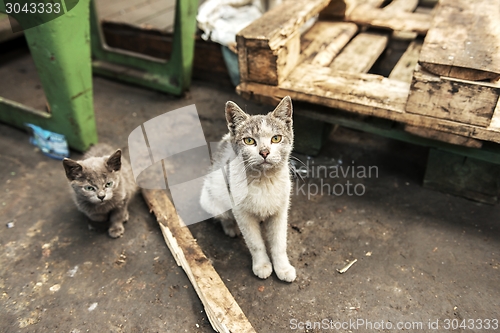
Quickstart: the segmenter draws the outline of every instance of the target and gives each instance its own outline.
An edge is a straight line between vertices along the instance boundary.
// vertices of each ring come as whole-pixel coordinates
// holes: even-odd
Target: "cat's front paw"
[[[296,270],[292,265],[288,264],[288,265],[278,268],[275,267],[275,270],[276,274],[280,280],[288,282],[293,282],[296,278]]]
[[[253,265],[253,271],[256,276],[262,279],[266,279],[267,278],[271,275],[272,271],[272,266],[271,262],[267,261],[269,262],[265,262]]]
[[[232,226],[227,226],[223,224],[223,229],[226,235],[233,238],[238,236],[241,235],[241,232],[236,224],[230,225]]]
[[[122,224],[116,224],[118,225],[114,225],[109,228],[108,231],[109,236],[113,238],[117,238],[121,237],[124,233],[124,228]]]

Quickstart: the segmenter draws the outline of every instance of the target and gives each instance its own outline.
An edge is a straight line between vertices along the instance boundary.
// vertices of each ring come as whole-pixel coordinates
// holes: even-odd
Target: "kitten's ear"
[[[82,166],[77,162],[71,159],[65,158],[64,157],[63,164],[65,170],[66,176],[70,181],[74,180],[78,178],[82,175]]]
[[[290,96],[285,96],[274,110],[272,113],[273,116],[280,119],[284,121],[288,124],[291,125],[292,121],[293,108],[292,103]]]
[[[226,102],[225,110],[225,114],[228,128],[232,134],[235,134],[235,129],[239,123],[249,118],[249,115],[244,112],[237,104],[231,101]]]
[[[121,150],[119,149],[109,157],[106,163],[109,170],[110,169],[112,171],[119,171],[121,167]]]

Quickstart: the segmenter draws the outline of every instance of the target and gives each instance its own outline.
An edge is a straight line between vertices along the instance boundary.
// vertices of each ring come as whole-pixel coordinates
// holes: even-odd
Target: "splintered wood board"
[[[189,230],[182,222],[169,198],[164,190],[149,190],[143,189],[142,194],[150,209],[155,215],[167,244],[178,265],[183,268],[203,304],[209,320],[214,330],[221,333],[255,333],[254,329],[212,265],[199,246]]]
[[[412,0],[395,0],[384,8],[378,8],[382,3],[372,3],[365,1],[359,1],[356,5],[352,4],[350,10],[346,13],[345,20],[356,23],[360,25],[389,29],[395,31],[403,31],[414,32],[422,35],[426,34],[430,27],[431,17],[429,14],[416,12],[412,12],[419,3]]]
[[[387,45],[389,38],[387,34],[383,35],[377,33],[363,32],[354,37],[339,55],[332,62],[329,67],[336,71],[344,71],[352,73],[366,73],[373,65],[385,49]]]
[[[430,29],[426,37],[419,60],[420,65],[433,74],[474,81],[493,79],[500,77],[500,0],[441,0],[439,4]]]
[[[176,0],[96,0],[97,9],[98,15],[101,21],[107,22],[127,24],[133,26],[150,29],[152,28],[157,30],[166,31],[172,28],[174,23]]]
[[[300,55],[300,62],[311,63],[320,66],[328,66],[358,31],[358,27],[355,23],[341,22],[323,22],[319,21],[308,31],[301,37],[301,46],[304,45]]]
[[[467,81],[463,80],[440,76],[436,76],[427,72],[419,67],[414,73],[411,89],[406,108],[407,112],[455,121],[461,123],[487,127],[490,125],[500,94],[500,85],[495,85],[482,82]]]
[[[238,48],[238,57],[241,80],[276,85],[280,83],[298,63],[300,56],[300,28],[306,21],[314,16],[327,6],[330,0],[310,0],[308,1],[291,1],[275,7],[238,33],[236,37]]]
[[[388,78],[405,82],[411,82],[415,68],[418,62],[418,58],[422,47],[422,42],[417,40],[412,41],[407,49],[401,57],[391,72]]]

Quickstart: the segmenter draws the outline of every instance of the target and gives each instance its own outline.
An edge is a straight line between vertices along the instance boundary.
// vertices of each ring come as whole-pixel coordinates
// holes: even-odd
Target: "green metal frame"
[[[91,16],[92,50],[94,59],[93,64],[94,73],[168,93],[180,95],[190,86],[194,50],[196,23],[196,17],[198,6],[198,0],[177,0],[174,27],[173,47],[170,59],[167,61],[111,47],[106,45],[98,18],[94,0],[91,1]]]
[[[0,97],[0,121],[26,130],[25,123],[32,123],[45,129],[65,135],[70,147],[79,151],[84,151],[97,142],[97,133],[93,108],[92,73],[91,63],[89,12],[89,0],[80,0],[78,4],[68,13],[46,23],[25,30],[24,32],[42,84],[50,109],[50,113],[37,110],[16,102]],[[5,5],[0,1],[0,12],[5,12]]]

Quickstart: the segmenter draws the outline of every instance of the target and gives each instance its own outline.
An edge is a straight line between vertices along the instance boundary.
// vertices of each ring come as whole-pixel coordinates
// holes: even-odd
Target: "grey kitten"
[[[224,136],[214,155],[212,172],[205,177],[200,199],[200,204],[205,210],[220,220],[226,234],[233,237],[241,232],[251,253],[253,273],[263,279],[268,278],[274,269],[279,279],[290,282],[296,279],[296,270],[290,263],[286,252],[287,226],[291,187],[291,177],[289,167],[289,158],[293,147],[292,108],[291,98],[286,96],[274,110],[266,115],[249,116],[233,102],[227,102],[225,112],[229,133]],[[261,233],[260,225],[262,221],[265,227],[272,260],[272,265]],[[228,192],[232,199],[231,204],[228,204]],[[232,211],[227,211],[227,207],[232,207]]]
[[[129,219],[128,204],[136,188],[131,168],[128,162],[121,158],[121,149],[116,150],[105,144],[96,144],[84,156],[84,160],[76,161],[66,158],[62,161],[71,189],[72,197],[78,209],[87,215],[89,219],[95,222],[111,222],[107,233],[113,238],[117,238],[123,235],[124,231],[123,223]]]

